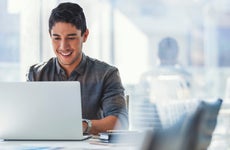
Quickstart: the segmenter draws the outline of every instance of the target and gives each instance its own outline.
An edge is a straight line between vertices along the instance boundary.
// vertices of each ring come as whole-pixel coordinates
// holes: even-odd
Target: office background
[[[229,17],[230,7],[230,2],[226,0],[217,1],[215,0],[196,0],[190,1],[186,0],[172,0],[168,1],[162,0],[126,0],[125,2],[121,0],[94,0],[93,2],[88,0],[71,0],[82,5],[86,14],[88,26],[90,30],[90,35],[88,41],[84,46],[84,52],[89,55],[96,58],[100,59],[119,67],[124,85],[134,85],[139,82],[140,77],[143,73],[156,65],[157,61],[157,45],[161,38],[168,36],[174,37],[178,40],[180,49],[179,56],[179,62],[191,72],[196,86],[193,93],[195,97],[208,97],[217,96],[224,97],[226,94],[226,80],[229,75],[230,59],[228,59],[230,51],[230,45],[228,41],[230,40],[230,21]],[[0,11],[1,26],[0,33],[0,47],[1,51],[0,60],[0,66],[1,70],[0,77],[0,81],[10,81],[25,80],[25,74],[28,66],[41,61],[47,60],[53,54],[48,33],[48,17],[52,8],[64,0],[37,1],[35,0],[1,0]]]
[[[230,89],[227,84],[228,77],[230,77],[230,41],[230,0],[124,0],[68,0],[71,2],[77,2],[82,6],[85,12],[90,34],[88,40],[85,44],[83,50],[89,56],[105,61],[118,67],[121,75],[122,81],[126,89],[126,94],[130,95],[130,100],[134,99],[136,91],[141,91],[137,86],[143,73],[156,66],[158,62],[157,53],[158,44],[161,39],[167,36],[173,37],[178,41],[179,47],[179,61],[192,75],[193,86],[192,86],[190,99],[206,99],[218,97],[228,100]],[[0,49],[1,53],[0,58],[0,81],[25,81],[25,75],[29,66],[38,62],[48,60],[48,58],[54,56],[51,46],[48,31],[48,19],[51,9],[64,0],[1,0],[0,9]]]

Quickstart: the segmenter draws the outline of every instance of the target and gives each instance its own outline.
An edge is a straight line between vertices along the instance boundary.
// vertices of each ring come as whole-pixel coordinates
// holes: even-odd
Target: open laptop
[[[80,84],[78,81],[73,81],[69,82],[65,81],[56,81],[54,82],[0,82],[0,139],[9,140],[83,140],[89,137],[83,136],[82,121],[81,99]]]

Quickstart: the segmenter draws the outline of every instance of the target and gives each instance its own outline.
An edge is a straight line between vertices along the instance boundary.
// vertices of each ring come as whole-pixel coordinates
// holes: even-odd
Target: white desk
[[[103,150],[119,150],[123,149],[128,150],[137,150],[137,148],[136,146],[124,145],[113,144],[101,143],[96,139],[87,139],[89,140],[81,141],[1,141],[0,144],[0,150],[100,150],[98,149]]]
[[[99,141],[95,139],[87,139],[89,140],[81,141],[0,141],[0,150],[140,150],[140,145],[134,145],[122,144],[124,145],[118,144],[110,144],[97,142]],[[230,150],[230,146],[228,142],[227,144],[226,141],[216,139],[215,135],[214,138],[208,150],[215,150],[217,149]]]

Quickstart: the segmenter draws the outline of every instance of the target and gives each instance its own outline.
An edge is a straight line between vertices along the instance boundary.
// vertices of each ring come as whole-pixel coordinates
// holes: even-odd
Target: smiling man
[[[31,66],[27,75],[27,81],[79,81],[81,85],[82,111],[83,122],[82,122],[84,133],[95,134],[109,130],[113,130],[115,126],[121,129],[128,129],[128,117],[124,97],[124,89],[120,79],[119,72],[117,68],[106,63],[89,57],[82,52],[83,44],[87,39],[89,32],[86,25],[85,15],[81,7],[77,4],[67,2],[69,3],[62,3],[52,10],[49,20],[49,31],[52,42],[53,50],[56,56],[47,61]]]
[[[60,64],[64,69],[66,72],[67,76],[70,76],[70,73],[77,67],[80,62],[82,58],[82,48],[83,42],[85,42],[87,38],[88,34],[88,29],[82,34],[81,35],[81,30],[77,29],[76,27],[69,23],[62,22],[58,22],[56,23],[55,23],[50,32],[50,36],[51,34],[53,48],[56,55]]]

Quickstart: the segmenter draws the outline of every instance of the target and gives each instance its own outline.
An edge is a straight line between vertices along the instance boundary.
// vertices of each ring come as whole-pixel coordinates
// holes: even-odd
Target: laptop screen
[[[62,82],[57,81],[53,82],[0,82],[0,139],[15,140],[79,140],[83,138],[82,125],[81,95],[80,88],[80,83],[76,81],[66,82],[67,81]]]

